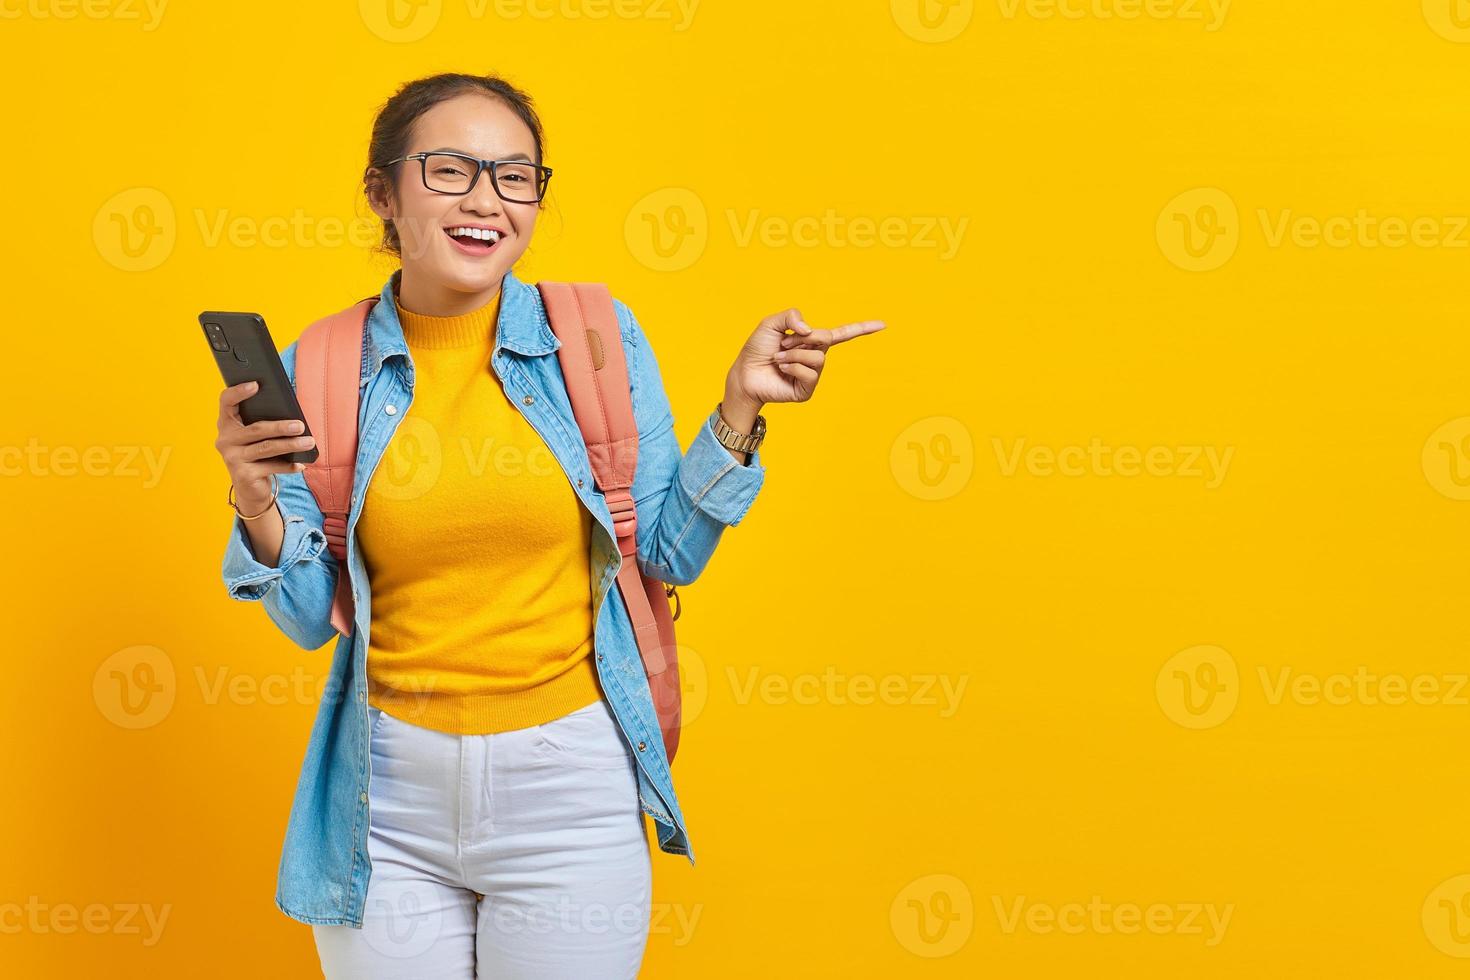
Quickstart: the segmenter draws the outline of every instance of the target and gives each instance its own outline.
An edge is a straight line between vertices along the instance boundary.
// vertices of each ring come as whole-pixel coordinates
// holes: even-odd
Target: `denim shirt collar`
[[[550,327],[537,287],[519,280],[511,269],[506,271],[500,287],[500,304],[496,328],[496,340],[493,356],[498,356],[502,348],[530,356],[549,354],[560,348],[560,342]],[[363,346],[362,384],[366,384],[378,372],[385,360],[395,355],[403,358],[408,378],[412,385],[411,361],[395,303],[395,290],[403,274],[401,268],[394,271],[386,282],[368,319]]]

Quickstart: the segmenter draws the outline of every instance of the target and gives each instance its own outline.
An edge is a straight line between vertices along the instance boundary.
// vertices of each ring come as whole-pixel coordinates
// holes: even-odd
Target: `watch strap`
[[[760,446],[764,439],[766,423],[763,415],[758,414],[755,424],[755,431],[751,433],[744,433],[731,427],[723,418],[721,412],[722,402],[716,408],[713,428],[717,441],[727,448],[737,452],[752,453]]]

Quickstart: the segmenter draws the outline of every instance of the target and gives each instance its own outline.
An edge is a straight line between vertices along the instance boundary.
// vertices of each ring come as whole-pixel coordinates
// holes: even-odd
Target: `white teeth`
[[[480,240],[496,242],[500,239],[499,233],[489,230],[479,229],[464,227],[457,227],[449,230],[449,235],[457,237],[468,237]]]

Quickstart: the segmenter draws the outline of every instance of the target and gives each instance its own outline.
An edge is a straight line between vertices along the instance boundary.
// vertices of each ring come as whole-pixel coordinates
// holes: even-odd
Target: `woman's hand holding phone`
[[[302,472],[308,464],[270,459],[311,448],[315,444],[312,436],[300,434],[305,426],[298,420],[263,420],[245,425],[241,417],[239,405],[258,391],[258,382],[249,381],[222,389],[219,402],[218,435],[215,445],[225,464],[234,488],[235,501],[241,513],[253,515],[265,509],[272,498],[272,475]],[[279,519],[246,522],[257,557],[272,555],[271,566],[277,561],[284,526]]]

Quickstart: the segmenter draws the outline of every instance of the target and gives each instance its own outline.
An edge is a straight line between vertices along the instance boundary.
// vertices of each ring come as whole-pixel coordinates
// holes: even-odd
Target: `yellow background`
[[[311,320],[378,290],[392,267],[340,233],[376,229],[357,193],[372,112],[402,81],[438,71],[500,72],[535,96],[547,127],[552,199],[519,276],[607,280],[654,338],[684,444],[719,396],[725,370],[759,317],[795,304],[816,327],[879,316],[889,329],[835,349],[812,402],[770,406],[766,488],[697,584],[681,590],[691,716],[675,772],[699,865],[655,851],[655,914],[645,977],[1454,977],[1470,954],[1464,541],[1470,536],[1470,338],[1466,335],[1470,14],[1462,0],[1238,0],[1222,12],[1201,0],[939,3],[699,3],[689,18],[671,3],[491,5],[452,0],[389,11],[382,3],[169,3],[155,22],[141,4],[11,0],[2,7],[7,283],[0,431],[5,641],[0,967],[8,976],[316,976],[311,933],[272,905],[281,838],[329,648],[302,653],[253,605],[229,602],[218,572],[230,524],[225,471],[213,447],[220,381],[194,319],[201,309],[259,310],[283,347]],[[113,681],[153,667],[154,717],[133,729]],[[1092,446],[1153,455],[1153,470],[1128,477],[1084,454]],[[1188,457],[1208,447],[1230,462],[1210,480]],[[1165,925],[1126,932],[1130,904]],[[168,917],[151,938],[130,903]],[[1190,904],[1231,916],[1217,932]],[[1395,248],[1392,218],[1419,231]]]

